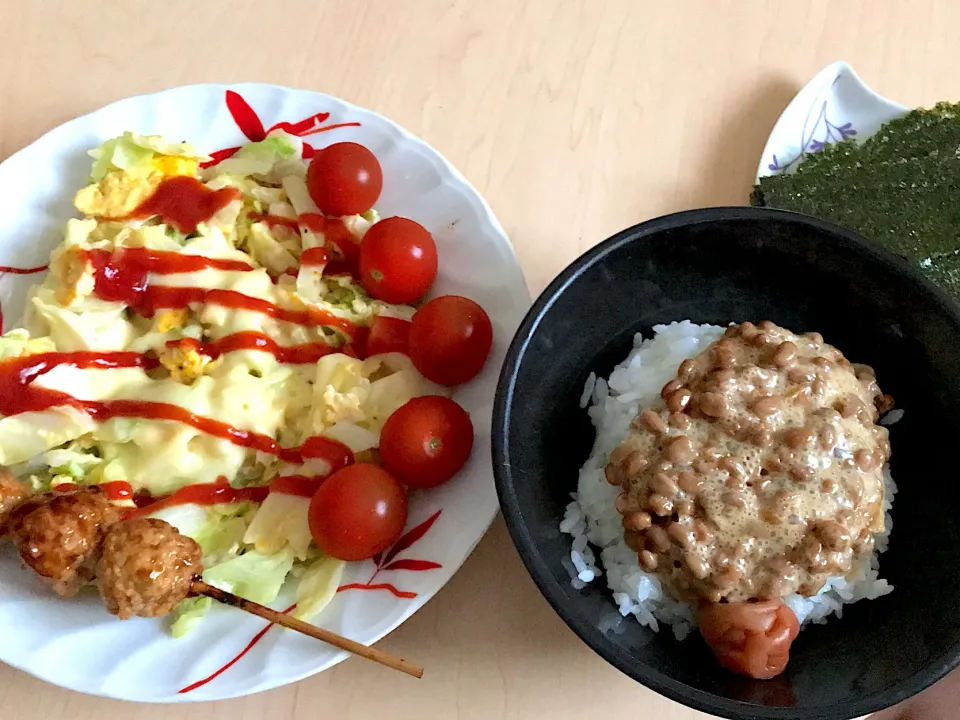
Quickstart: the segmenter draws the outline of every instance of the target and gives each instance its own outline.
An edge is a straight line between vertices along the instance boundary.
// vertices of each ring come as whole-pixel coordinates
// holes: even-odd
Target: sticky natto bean
[[[795,427],[787,430],[783,433],[783,441],[790,447],[796,449],[805,447],[810,443],[813,438],[813,433],[809,429],[802,427]]]
[[[685,471],[678,474],[677,485],[687,494],[694,497],[698,494],[702,486],[702,479],[692,472]]]
[[[665,473],[657,473],[649,480],[649,486],[652,491],[661,495],[667,498],[672,498],[676,496],[678,492],[678,485],[670,476]]]
[[[686,388],[680,388],[666,397],[666,406],[671,413],[680,413],[687,407],[692,397],[692,392]]]
[[[861,409],[863,405],[859,398],[852,394],[847,394],[837,402],[835,408],[840,414],[844,418],[848,419],[854,417]]]
[[[744,466],[734,458],[730,456],[721,459],[718,463],[718,468],[727,472],[733,477],[740,478],[742,479],[746,473]]]
[[[668,516],[673,513],[673,501],[659,494],[655,493],[649,497],[647,503],[656,515],[663,517]]]
[[[798,350],[797,346],[789,340],[779,345],[773,355],[773,361],[776,366],[780,368],[785,368],[790,366],[795,361]]]
[[[644,427],[653,432],[658,434],[662,434],[666,432],[667,428],[666,424],[658,413],[648,407],[642,411],[640,415],[640,419]]]
[[[743,338],[743,339],[748,341],[757,335],[759,331],[756,325],[752,322],[746,321],[740,325],[740,334]]]
[[[714,585],[721,590],[728,589],[737,583],[742,576],[742,572],[734,566],[729,566],[724,569],[713,578]]]
[[[736,357],[734,351],[728,347],[718,346],[713,348],[713,358],[714,366],[719,368],[726,369],[733,368],[736,363]]]
[[[674,378],[667,382],[663,387],[661,391],[661,396],[664,400],[676,391],[682,387],[682,383],[678,379]]]
[[[821,429],[819,436],[819,443],[821,448],[826,451],[831,451],[836,446],[838,438],[836,430],[831,426],[826,426]]]
[[[752,444],[758,447],[764,447],[770,444],[772,437],[770,430],[759,425],[756,425],[750,428],[750,432],[748,438]]]
[[[676,428],[680,430],[685,430],[689,428],[691,424],[691,418],[685,414],[680,412],[670,413],[668,420],[668,424],[672,427]]]
[[[626,545],[632,550],[639,553],[644,550],[645,544],[645,534],[641,532],[626,531],[624,534],[624,540]]]
[[[612,451],[610,455],[610,463],[616,465],[621,465],[628,456],[634,452],[634,448],[627,442],[624,442]]]
[[[693,531],[696,541],[703,543],[708,542],[713,538],[713,533],[704,521],[696,518],[693,523]]]
[[[652,572],[656,570],[658,565],[658,557],[648,550],[641,550],[638,556],[638,562],[645,571]]]
[[[675,502],[675,512],[680,517],[688,517],[693,515],[695,511],[695,507],[694,503],[688,500],[679,500]]]
[[[789,369],[787,376],[788,381],[795,384],[807,384],[812,382],[815,377],[815,373],[809,369],[801,367],[797,367]]]
[[[637,532],[645,530],[651,526],[652,520],[650,514],[644,511],[638,511],[624,516],[622,522],[624,529]]]
[[[676,465],[684,465],[690,463],[694,457],[694,450],[691,440],[685,436],[679,436],[669,441],[669,443],[666,448],[666,454],[668,459]]]
[[[692,532],[679,522],[672,522],[667,528],[667,534],[678,546],[684,549],[690,549],[693,545]]]
[[[742,493],[735,490],[728,490],[720,497],[723,503],[731,507],[744,508],[746,504]]]
[[[694,461],[694,468],[700,473],[705,475],[717,470],[716,461],[701,457]]]
[[[722,417],[728,412],[728,405],[726,399],[720,393],[706,392],[701,395],[699,399],[699,403],[701,411],[705,416],[716,418]]]
[[[700,558],[696,554],[688,551],[684,556],[684,561],[687,567],[693,576],[698,579],[702,580],[709,576],[709,566]]]
[[[764,418],[768,418],[777,413],[780,409],[780,400],[775,397],[767,397],[765,396],[758,399],[753,405],[753,412],[759,417]]]
[[[807,483],[811,478],[811,472],[808,468],[795,464],[789,468],[788,473],[793,481],[800,483]]]
[[[660,552],[666,552],[671,546],[670,540],[665,530],[660,525],[652,525],[646,532],[646,538],[655,551]]]
[[[831,552],[841,552],[849,549],[851,542],[850,534],[847,528],[835,521],[829,520],[820,522],[815,525],[814,532],[823,545],[825,549]]]
[[[624,477],[622,471],[617,466],[610,462],[605,468],[604,472],[606,480],[610,485],[617,486],[622,484]]]
[[[813,359],[814,366],[815,365],[825,372],[830,372],[834,367],[834,363],[827,358],[822,356],[818,356]]]
[[[627,457],[622,466],[628,476],[635,477],[642,473],[649,465],[649,461],[645,455],[640,451],[636,451]]]
[[[694,377],[697,373],[697,364],[691,359],[685,359],[680,365],[678,369],[678,378],[681,382],[685,382]]]
[[[866,473],[876,469],[879,465],[876,458],[873,453],[866,449],[862,448],[855,451],[854,456],[854,461],[859,468]]]

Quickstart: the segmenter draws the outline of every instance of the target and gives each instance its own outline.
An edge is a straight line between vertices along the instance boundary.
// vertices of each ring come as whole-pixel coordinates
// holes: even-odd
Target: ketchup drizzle
[[[334,440],[320,436],[309,437],[300,447],[283,448],[270,436],[238,428],[214,419],[198,415],[176,405],[161,402],[126,400],[95,401],[79,399],[64,392],[36,385],[33,381],[58,366],[67,365],[79,368],[111,369],[118,368],[133,368],[150,369],[159,366],[156,359],[132,352],[83,352],[69,353],[43,353],[9,359],[0,364],[0,415],[11,416],[32,411],[42,411],[58,406],[71,406],[102,422],[118,417],[174,421],[191,426],[207,434],[227,440],[237,445],[273,455],[287,462],[302,464],[305,460],[317,458],[326,460],[334,471],[353,463],[353,455],[349,448]]]
[[[216,190],[211,189],[195,178],[187,176],[166,177],[157,187],[153,194],[148,197],[126,217],[116,219],[145,219],[158,215],[168,224],[185,233],[193,233],[199,224],[208,221],[219,211],[231,202],[242,199],[242,194],[237,188],[227,187]]]

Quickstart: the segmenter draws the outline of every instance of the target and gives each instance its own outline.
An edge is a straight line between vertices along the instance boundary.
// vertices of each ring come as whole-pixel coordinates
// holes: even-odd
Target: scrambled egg
[[[160,354],[159,358],[161,365],[168,369],[173,379],[180,383],[189,385],[202,375],[211,361],[210,357],[200,353],[195,344],[187,341],[182,341],[175,345],[169,346]]]
[[[54,295],[57,301],[64,307],[71,307],[77,300],[92,294],[95,288],[95,278],[93,265],[79,252],[72,249],[57,256],[51,266],[51,271],[57,282]]]
[[[152,195],[165,177],[180,176],[196,177],[198,172],[198,159],[179,156],[158,155],[151,161],[146,173],[117,170],[108,173],[98,182],[81,189],[75,194],[74,205],[78,210],[88,216],[117,219],[129,216],[141,203]]]
[[[190,311],[186,308],[180,308],[182,309],[168,310],[158,313],[156,321],[156,331],[163,333],[168,332],[173,329],[180,328],[186,325],[189,318]]]

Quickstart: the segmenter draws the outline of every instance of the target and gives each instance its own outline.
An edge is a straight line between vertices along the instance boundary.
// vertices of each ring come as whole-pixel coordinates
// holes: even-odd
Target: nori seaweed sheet
[[[939,103],[932,110],[918,109],[886,125],[860,145],[851,140],[826,146],[823,151],[806,156],[794,173],[763,178],[753,191],[750,204],[792,210],[836,222],[851,228],[867,238],[914,263],[928,276],[960,300],[960,128],[960,104]]]

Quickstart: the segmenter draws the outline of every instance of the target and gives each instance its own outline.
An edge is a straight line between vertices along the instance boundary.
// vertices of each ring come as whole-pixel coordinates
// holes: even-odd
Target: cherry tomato
[[[366,356],[392,352],[408,353],[409,334],[411,323],[402,319],[379,315],[373,320],[366,343]]]
[[[699,615],[701,633],[720,664],[730,671],[758,679],[769,679],[783,672],[789,660],[789,648],[799,632],[799,622],[793,611],[780,599],[760,602],[747,602],[712,604],[701,609]]]
[[[359,214],[371,209],[379,197],[382,187],[382,169],[375,156],[364,146],[350,142],[342,142],[328,146],[317,153],[309,164],[306,181],[310,196],[322,212],[327,215],[339,216]]]
[[[385,468],[408,487],[417,488],[435,487],[452,478],[466,462],[472,450],[474,436],[473,427],[468,414],[455,401],[439,396],[427,396],[412,399],[393,413],[383,427],[380,442],[380,458]]]
[[[368,230],[361,243],[359,268],[361,282],[372,296],[386,302],[401,304],[410,303],[422,298],[429,290],[436,278],[438,263],[436,246],[430,233],[418,223],[402,217],[392,217],[377,222]]]
[[[483,309],[474,301],[458,296],[442,296],[432,300],[421,307],[413,317],[409,340],[409,354],[413,363],[424,377],[439,384],[450,386],[468,381],[475,377],[483,367],[492,345],[492,327],[490,319]]]
[[[322,483],[310,501],[308,518],[311,535],[319,548],[332,557],[347,561],[355,561],[370,558],[389,547],[400,537],[407,518],[407,499],[403,486],[381,467],[368,464],[354,464],[336,472]]]

